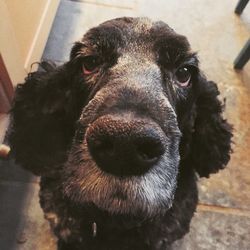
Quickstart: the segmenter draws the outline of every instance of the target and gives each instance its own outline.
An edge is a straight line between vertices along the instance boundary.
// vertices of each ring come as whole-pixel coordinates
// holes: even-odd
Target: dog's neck
[[[117,214],[112,214],[99,208],[92,204],[87,204],[79,206],[80,205],[74,205],[73,207],[73,211],[74,215],[77,212],[82,218],[86,218],[87,223],[91,226],[90,230],[92,231],[92,235],[94,236],[96,235],[98,231],[102,230],[111,231],[116,230],[120,231],[126,230],[130,230],[134,228],[138,228],[146,224],[151,223],[159,218],[154,217],[148,218],[141,215]]]

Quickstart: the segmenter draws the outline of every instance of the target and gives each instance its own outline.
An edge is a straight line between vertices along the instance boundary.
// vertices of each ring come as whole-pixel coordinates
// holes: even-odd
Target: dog
[[[28,75],[24,83],[17,86],[11,114],[12,120],[9,136],[11,153],[18,163],[35,174],[41,176],[40,187],[40,203],[45,215],[58,239],[58,250],[126,250],[161,250],[169,249],[172,243],[186,234],[197,205],[198,198],[197,185],[197,176],[206,177],[225,167],[230,158],[232,134],[232,127],[222,116],[224,106],[218,98],[219,93],[216,83],[208,81],[200,69],[197,55],[192,51],[186,38],[178,34],[166,24],[160,21],[154,22],[147,18],[136,18],[122,17],[105,22],[87,32],[81,41],[75,43],[71,51],[69,61],[60,66],[47,62],[41,62],[39,70]]]

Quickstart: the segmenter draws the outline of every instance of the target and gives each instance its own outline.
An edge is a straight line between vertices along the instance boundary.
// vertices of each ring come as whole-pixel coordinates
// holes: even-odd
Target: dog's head
[[[215,84],[206,80],[199,70],[196,54],[192,52],[186,38],[176,33],[163,22],[153,22],[146,18],[121,18],[106,22],[86,33],[82,40],[76,43],[72,49],[70,61],[60,68],[55,70],[47,76],[34,77],[26,85],[34,86],[46,80],[46,84],[42,83],[38,113],[45,117],[43,123],[49,128],[35,133],[48,139],[40,139],[39,147],[32,145],[29,150],[40,150],[45,158],[40,159],[38,173],[46,174],[53,165],[60,165],[63,193],[71,200],[80,204],[91,203],[102,209],[115,214],[143,214],[148,217],[167,210],[172,204],[177,183],[177,177],[180,165],[187,164],[190,169],[194,168],[201,176],[206,176],[224,166],[229,159],[231,128],[221,116],[221,104],[216,97],[219,93]],[[22,87],[14,105],[14,131],[19,129],[17,113],[26,108],[20,108],[25,87]],[[24,162],[23,153],[18,153],[17,132],[12,132],[12,142],[17,158]],[[64,160],[60,164],[56,164],[60,154]],[[49,145],[50,135],[54,141],[50,144],[60,144],[61,146]],[[32,138],[33,145],[38,143]],[[39,78],[34,85],[34,78]]]

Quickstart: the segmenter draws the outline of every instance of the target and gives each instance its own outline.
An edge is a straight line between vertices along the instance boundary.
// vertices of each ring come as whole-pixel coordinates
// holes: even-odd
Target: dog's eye
[[[191,73],[189,68],[187,66],[183,66],[178,69],[177,70],[175,74],[177,82],[178,85],[182,87],[185,87],[189,85],[191,77]]]
[[[84,75],[89,75],[93,73],[97,68],[100,64],[100,61],[98,57],[96,56],[87,56],[83,58],[82,66],[82,70]]]

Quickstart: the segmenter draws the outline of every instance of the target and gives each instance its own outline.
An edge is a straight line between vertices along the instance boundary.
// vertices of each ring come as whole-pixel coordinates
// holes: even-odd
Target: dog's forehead
[[[161,21],[157,21],[155,22],[150,19],[145,17],[137,18],[124,17],[107,21],[94,28],[90,29],[83,38],[83,42],[89,43],[93,46],[94,45],[101,47],[112,48],[126,47],[126,48],[130,45],[134,46],[135,43],[140,45],[144,47],[149,47],[153,48],[156,43],[158,48],[161,45],[173,44],[173,41],[177,40],[176,41],[178,48],[183,48],[183,50],[188,50],[189,45],[186,39],[182,36],[178,34],[165,23]]]
[[[124,35],[134,35],[144,33],[148,33],[151,29],[153,27],[154,23],[151,19],[144,17],[138,18],[124,17],[122,18],[118,18],[107,21],[99,25],[98,27],[102,28],[100,29],[107,27],[115,27],[120,28],[123,32]]]
[[[121,38],[125,39],[130,40],[141,35],[148,35],[154,24],[149,18],[134,18],[125,17],[121,18],[118,18],[110,20],[107,21],[90,30],[84,37],[85,39],[89,39],[100,38],[101,35],[104,36],[106,35],[107,40],[111,35],[111,38],[115,36]]]

